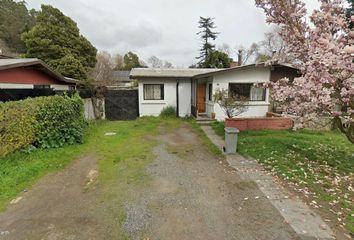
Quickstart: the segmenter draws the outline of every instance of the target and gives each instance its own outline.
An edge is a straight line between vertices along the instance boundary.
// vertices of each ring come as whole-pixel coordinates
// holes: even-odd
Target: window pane
[[[230,94],[231,94],[239,98],[241,98],[241,97],[249,99],[250,97],[250,93],[252,85],[253,84],[239,84],[231,83],[229,84],[229,88]]]
[[[153,94],[152,85],[144,85],[144,99],[153,99]]]
[[[144,84],[144,100],[163,100],[164,98],[164,97],[163,90],[164,92],[163,84]]]
[[[161,99],[161,86],[159,85],[153,85],[153,99]]]
[[[261,87],[256,87],[252,86],[251,91],[251,101],[265,101],[265,89]]]
[[[212,84],[209,84],[208,92],[209,90],[208,94],[209,92],[209,101],[213,101],[212,97],[213,87],[212,89]]]
[[[50,85],[34,85],[34,89],[49,89],[50,87]]]

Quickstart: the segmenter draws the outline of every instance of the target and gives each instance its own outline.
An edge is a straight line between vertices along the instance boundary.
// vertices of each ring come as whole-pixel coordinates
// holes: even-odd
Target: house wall
[[[34,84],[25,84],[7,83],[0,83],[0,89],[32,89],[34,88]],[[50,85],[50,89],[51,88],[58,91],[66,91],[70,90],[69,87],[69,85],[63,85],[53,84],[55,85]]]
[[[33,69],[18,68],[5,70],[0,71],[0,89],[33,89],[35,85],[49,85],[55,90],[69,90],[69,85],[62,82],[58,81],[43,73]]]
[[[69,85],[61,85],[53,84],[55,85],[50,85],[52,89],[53,88],[55,90],[61,91],[65,91],[69,90]]]
[[[191,116],[191,79],[161,78],[150,78],[148,79],[140,79],[138,88],[139,90],[139,108],[140,116],[159,116],[164,107],[170,106],[177,107],[177,98],[176,96],[177,82],[179,82],[179,117]],[[143,84],[164,84],[164,100],[144,100],[143,91]]]
[[[289,68],[282,66],[276,66],[278,67],[273,67],[271,73],[271,81],[274,82],[275,82],[281,79],[286,77],[289,78],[290,81],[292,81],[295,79],[293,78],[299,77],[301,76],[300,72],[297,70]]]
[[[32,89],[34,88],[33,84],[20,84],[4,83],[0,83],[0,89]]]
[[[179,80],[179,115],[180,117],[184,117],[191,116],[191,95],[192,89],[191,80],[189,79],[187,80]]]
[[[18,68],[14,68],[16,69],[12,69],[4,70],[0,71],[0,83],[26,84],[45,85],[49,85],[56,84],[61,85],[62,83],[39,71],[32,69]]]
[[[270,68],[265,68],[260,68],[242,69],[235,71],[231,71],[216,75],[211,79],[206,82],[213,82],[213,96],[218,89],[228,89],[230,83],[263,83],[270,80]],[[269,88],[266,91],[266,101],[259,101],[249,102],[249,107],[247,111],[238,117],[265,117],[269,107]],[[206,106],[207,114],[211,118],[211,113],[214,111],[216,119],[221,121],[225,120],[226,116],[218,104],[208,100],[207,98]],[[208,97],[208,86],[206,93]]]

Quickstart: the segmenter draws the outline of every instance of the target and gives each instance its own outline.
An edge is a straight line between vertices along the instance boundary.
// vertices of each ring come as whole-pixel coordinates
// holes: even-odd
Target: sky
[[[270,29],[265,22],[264,14],[261,9],[257,9],[254,4],[254,0],[98,0],[44,0],[27,0],[28,8],[39,9],[41,4],[49,4],[60,9],[66,15],[72,18],[78,25],[82,34],[100,51],[107,51],[112,54],[124,54],[129,51],[137,53],[141,59],[146,62],[148,58],[154,55],[163,60],[170,61],[175,67],[186,67],[196,62],[200,46],[200,40],[197,34],[199,16],[209,16],[215,18],[216,30],[220,33],[215,43],[217,47],[225,43],[234,49],[241,45],[247,47],[253,43],[263,40],[264,33]],[[312,9],[318,6],[317,0],[305,0],[308,7]]]

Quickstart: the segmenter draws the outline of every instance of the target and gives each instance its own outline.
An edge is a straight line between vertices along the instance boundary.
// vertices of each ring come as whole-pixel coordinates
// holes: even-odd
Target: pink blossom
[[[354,143],[354,67],[353,59],[354,55],[354,32],[349,27],[346,16],[343,0],[319,0],[321,4],[320,9],[314,11],[310,16],[311,26],[308,22],[307,11],[303,0],[256,0],[256,5],[264,10],[267,16],[266,20],[270,24],[278,24],[281,28],[280,35],[288,46],[288,52],[297,58],[297,67],[301,70],[302,76],[291,82],[287,79],[277,81],[271,83],[273,98],[281,104],[288,114],[294,114],[302,118],[329,117],[346,123],[348,127],[344,129],[343,125],[339,124],[340,129],[347,135],[348,139]],[[354,23],[354,15],[350,18]]]
[[[354,46],[346,46],[344,49],[345,52],[349,54],[354,54]]]

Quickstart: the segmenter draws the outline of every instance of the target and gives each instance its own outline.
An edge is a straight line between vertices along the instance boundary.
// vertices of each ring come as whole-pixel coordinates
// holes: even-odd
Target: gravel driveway
[[[126,208],[127,219],[124,226],[133,239],[205,239],[221,239],[225,240],[232,239],[262,239],[266,240],[277,239],[298,239],[297,236],[267,199],[260,191],[254,182],[241,180],[232,169],[228,167],[224,161],[216,159],[205,147],[190,126],[186,125],[172,132],[166,132],[158,137],[161,144],[154,149],[155,159],[148,168],[148,172],[152,177],[151,186],[143,192],[139,199],[132,203],[127,203]]]

